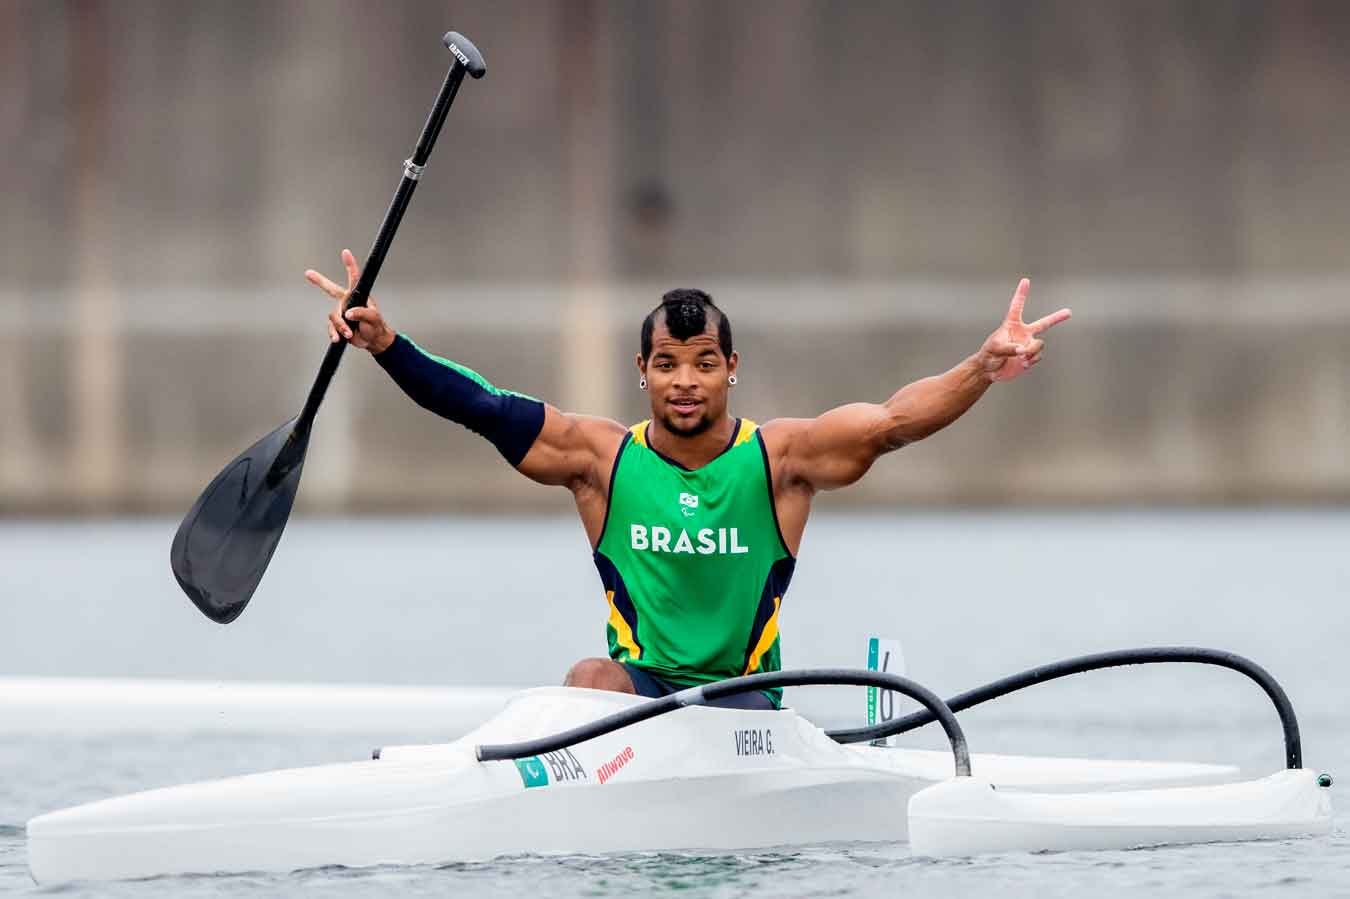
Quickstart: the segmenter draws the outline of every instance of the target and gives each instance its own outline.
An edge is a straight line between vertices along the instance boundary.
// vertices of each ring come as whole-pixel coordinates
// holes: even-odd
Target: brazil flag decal
[[[544,786],[549,784],[547,769],[538,756],[515,760],[515,764],[520,774],[525,788]]]

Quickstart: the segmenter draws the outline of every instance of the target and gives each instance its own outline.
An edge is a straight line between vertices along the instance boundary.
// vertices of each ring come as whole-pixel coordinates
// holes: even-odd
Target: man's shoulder
[[[550,405],[546,407],[545,429],[556,449],[570,454],[576,459],[579,452],[590,455],[597,464],[614,455],[628,430],[623,424],[605,417],[563,412]]]
[[[799,465],[797,458],[810,441],[804,438],[816,419],[796,418],[777,418],[764,423],[760,429],[770,476],[774,485],[776,500],[780,502],[789,494],[798,493],[809,496],[814,490],[798,476]]]
[[[759,430],[768,450],[785,449],[796,436],[804,432],[812,423],[814,419],[800,418],[777,418],[765,422],[759,426]]]
[[[574,413],[565,413],[558,411],[557,413],[575,433],[589,440],[604,442],[620,439],[628,432],[629,428],[617,421],[602,416],[598,416]]]

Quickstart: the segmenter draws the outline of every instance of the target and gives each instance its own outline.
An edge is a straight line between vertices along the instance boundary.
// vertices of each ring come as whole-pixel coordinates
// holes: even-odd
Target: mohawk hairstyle
[[[718,342],[721,353],[728,360],[733,351],[733,342],[730,322],[724,312],[717,307],[711,296],[702,290],[687,288],[676,288],[664,294],[661,303],[648,314],[642,323],[640,339],[641,354],[644,359],[649,359],[652,353],[653,335],[659,313],[664,313],[663,320],[672,337],[682,341],[703,333],[707,328],[709,311],[716,316]]]

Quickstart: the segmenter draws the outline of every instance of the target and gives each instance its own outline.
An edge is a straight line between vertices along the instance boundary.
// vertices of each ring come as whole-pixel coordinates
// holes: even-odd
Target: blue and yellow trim
[[[639,623],[638,614],[621,575],[610,559],[597,550],[592,556],[600,573],[609,611],[606,627],[610,655],[615,661],[624,662],[641,660],[643,656],[643,646],[639,636]]]
[[[779,638],[779,620],[782,598],[787,592],[795,567],[795,558],[788,556],[779,560],[771,567],[762,590],[760,600],[746,646],[743,674],[780,670]]]
[[[743,674],[747,675],[759,671],[763,657],[778,639],[778,622],[781,605],[781,596],[774,596],[773,601],[773,610],[768,620],[765,624],[748,658]]]
[[[758,429],[758,423],[748,419],[739,419],[737,429],[727,449],[730,449],[750,441]],[[647,431],[651,422],[649,418],[628,428],[634,443],[645,448],[650,448],[647,438]]]
[[[611,590],[606,593],[610,613],[607,625],[614,631],[614,641],[625,656],[618,659],[620,661],[636,661],[641,659],[642,653],[641,647],[637,643],[630,625],[624,618],[614,601],[615,591]]]

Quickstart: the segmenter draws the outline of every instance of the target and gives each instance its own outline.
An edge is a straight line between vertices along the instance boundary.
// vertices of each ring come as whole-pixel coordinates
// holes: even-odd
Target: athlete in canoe
[[[908,384],[883,403],[852,403],[811,418],[777,419],[760,425],[729,413],[728,402],[739,368],[729,319],[707,293],[691,289],[670,290],[642,323],[635,384],[650,395],[651,418],[630,428],[602,417],[566,413],[531,397],[496,387],[473,370],[431,354],[388,326],[375,299],[342,314],[343,302],[360,274],[353,254],[343,251],[347,290],[312,269],[305,277],[337,301],[329,316],[330,337],[367,350],[415,402],[488,438],[515,469],[538,483],[569,488],[591,544],[608,605],[608,657],[577,662],[566,674],[565,684],[654,697],[723,678],[780,669],[779,615],[815,492],[854,484],[880,456],[939,431],[960,417],[996,382],[1011,380],[1041,361],[1044,332],[1071,317],[1068,308],[1024,324],[1023,311],[1030,283],[1020,280],[1005,319],[976,352],[946,372]],[[779,691],[734,697],[742,707],[776,708]]]

